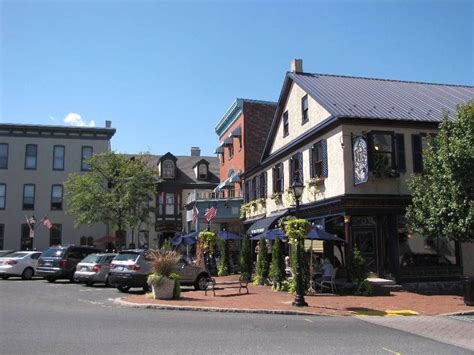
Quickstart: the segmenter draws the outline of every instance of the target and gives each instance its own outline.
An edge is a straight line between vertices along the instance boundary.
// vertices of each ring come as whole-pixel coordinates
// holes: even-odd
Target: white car
[[[0,258],[0,275],[3,279],[7,279],[11,276],[21,276],[22,279],[27,280],[31,279],[34,276],[35,272],[41,252],[35,251],[19,251],[7,255],[7,256]]]

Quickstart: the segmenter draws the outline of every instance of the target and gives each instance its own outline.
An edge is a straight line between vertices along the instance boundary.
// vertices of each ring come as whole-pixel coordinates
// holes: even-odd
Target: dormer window
[[[162,162],[162,177],[164,178],[171,179],[175,178],[175,163],[171,160],[166,160]]]
[[[207,170],[208,168],[206,164],[200,164],[198,168],[198,179],[201,180],[205,180],[207,179],[207,175],[208,171]]]

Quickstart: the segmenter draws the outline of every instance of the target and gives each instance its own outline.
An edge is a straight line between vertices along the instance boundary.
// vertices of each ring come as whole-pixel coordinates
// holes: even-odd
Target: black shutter
[[[304,182],[303,167],[303,153],[301,152],[299,153],[298,154],[298,161],[299,179],[302,184]]]
[[[322,140],[320,143],[321,144],[321,148],[322,172],[322,176],[324,177],[328,177],[328,161],[327,146],[327,142],[326,140]]]
[[[266,171],[262,173],[262,188],[263,190],[262,197],[265,198],[267,197],[267,173]]]
[[[310,150],[309,158],[310,172],[310,177],[313,178],[315,174],[314,171],[314,159],[315,149],[315,145],[313,145]]]
[[[368,169],[369,171],[373,171],[374,169],[374,156],[373,151],[374,147],[373,142],[373,135],[370,131],[367,135],[368,154]]]
[[[281,180],[280,186],[280,190],[279,192],[283,193],[284,191],[284,166],[282,161],[279,165]]]
[[[400,172],[406,172],[405,148],[404,141],[404,134],[396,134],[395,136],[396,148],[397,160],[396,158],[397,166],[397,170]]]
[[[423,171],[423,167],[422,146],[422,139],[421,135],[417,134],[413,134],[412,137],[412,143],[413,165],[413,169],[414,173],[422,173]]]

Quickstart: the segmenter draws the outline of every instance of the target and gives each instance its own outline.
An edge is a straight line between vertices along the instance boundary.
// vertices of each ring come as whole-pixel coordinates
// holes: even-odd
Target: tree
[[[268,283],[269,267],[268,254],[268,250],[265,238],[262,236],[259,241],[259,252],[257,257],[257,261],[255,277],[254,282],[255,285],[265,285]]]
[[[270,272],[269,274],[270,278],[273,282],[273,286],[276,290],[280,289],[282,282],[286,280],[285,264],[284,259],[284,255],[282,252],[282,248],[280,239],[276,236],[273,244],[272,255],[272,260]]]
[[[220,262],[218,270],[218,276],[225,276],[229,275],[229,259],[227,241],[223,240],[220,240]]]
[[[427,152],[423,159],[423,175],[412,177],[409,181],[409,185],[412,191],[412,202],[407,211],[406,216],[409,221],[409,228],[413,231],[427,237],[446,237],[458,241],[474,241],[474,104],[474,100],[465,105],[458,107],[456,117],[451,121],[445,116],[440,124],[438,135],[429,141]]]
[[[250,244],[248,236],[245,235],[243,239],[242,246],[239,263],[239,267],[241,275],[246,278],[249,279],[251,275],[252,271],[252,264],[250,252]]]
[[[81,225],[101,222],[116,227],[120,234],[124,229],[137,227],[142,223],[147,223],[152,209],[150,202],[154,200],[155,195],[156,171],[149,164],[149,157],[144,154],[131,158],[111,152],[93,155],[88,161],[92,170],[84,174],[72,173],[65,182],[66,202],[68,206],[68,213],[76,216],[75,224],[76,228]]]

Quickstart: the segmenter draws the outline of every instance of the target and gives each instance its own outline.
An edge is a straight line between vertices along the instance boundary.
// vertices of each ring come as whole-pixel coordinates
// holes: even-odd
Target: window
[[[35,185],[33,184],[25,184],[23,190],[23,210],[34,210],[35,196]]]
[[[262,198],[266,198],[267,196],[267,174],[268,173],[264,172],[259,176],[260,181],[259,188],[260,189],[259,193],[259,197]]]
[[[7,169],[8,167],[8,151],[9,147],[8,144],[2,143],[0,145],[0,169]]]
[[[327,140],[321,140],[314,144],[311,149],[311,178],[319,178],[328,177],[327,151]]]
[[[32,250],[33,244],[33,238],[30,237],[30,230],[28,224],[25,223],[21,225],[21,241],[20,250]]]
[[[283,163],[278,163],[280,164],[275,165],[273,169],[273,192],[276,193],[282,193],[284,188],[284,180],[283,167]]]
[[[173,161],[171,160],[166,160],[162,162],[162,177],[165,178],[174,178],[175,176],[175,165]]]
[[[37,145],[31,144],[27,144],[25,150],[25,169],[31,170],[35,170],[37,167]]]
[[[80,245],[87,245],[87,238],[84,236],[83,235],[80,239]]]
[[[91,167],[89,163],[88,164],[88,159],[92,157],[93,153],[93,148],[89,146],[83,146],[81,152],[81,170],[84,171],[90,171],[91,169]]]
[[[244,188],[244,202],[247,203],[250,201],[250,181],[245,181]]]
[[[158,213],[159,215],[163,215],[164,209],[163,210],[164,200],[164,194],[163,192],[159,192],[158,195]]]
[[[0,250],[3,250],[4,248],[4,224],[0,224]]]
[[[395,177],[394,173],[405,171],[405,163],[404,140],[403,134],[395,134],[392,132],[371,132],[368,134],[369,152],[369,159],[368,163],[370,171],[373,171],[374,175],[381,177]]]
[[[259,191],[258,186],[259,179],[258,180],[257,176],[256,176],[252,178],[251,187],[252,187],[251,192],[251,194],[250,199],[253,200],[257,198],[257,192]]]
[[[302,98],[301,102],[302,116],[302,124],[307,123],[309,118],[308,113],[308,95],[306,95]]]
[[[288,116],[288,112],[286,111],[283,115],[283,137],[285,137],[289,135],[289,127]]]
[[[166,215],[174,215],[175,213],[175,198],[174,193],[166,193]]]
[[[300,152],[292,156],[290,160],[290,171],[291,175],[290,180],[290,185],[295,182],[299,181],[299,182],[303,183],[304,179],[303,174],[303,164],[302,153]]]
[[[56,145],[53,149],[53,170],[64,170],[64,169],[65,147],[63,146]]]
[[[229,160],[233,158],[234,152],[234,148],[233,144],[232,144],[228,146],[229,154]]]
[[[63,186],[61,185],[52,185],[51,198],[51,210],[62,210],[63,198]]]
[[[62,225],[60,224],[53,224],[51,229],[50,230],[50,246],[61,245],[62,240]]]
[[[0,209],[5,209],[6,203],[6,184],[0,184]]]
[[[198,178],[201,180],[206,180],[207,178],[207,169],[208,169],[206,164],[200,164],[198,168]]]
[[[428,146],[428,137],[425,133],[416,134],[412,135],[412,145],[413,167],[413,171],[416,173],[423,173],[424,167],[424,157],[426,150]]]

